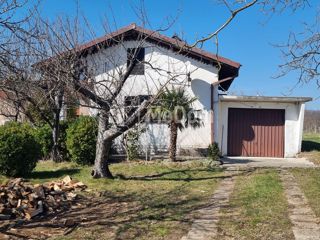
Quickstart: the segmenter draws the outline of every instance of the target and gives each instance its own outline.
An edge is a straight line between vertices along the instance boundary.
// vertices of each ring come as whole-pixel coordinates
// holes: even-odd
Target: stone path
[[[289,204],[289,217],[293,225],[292,229],[296,240],[320,240],[320,219],[316,217],[316,216],[308,204],[307,200],[296,182],[294,177],[291,173],[286,170],[282,170],[280,174],[283,184],[285,191],[286,197]]]
[[[229,197],[233,190],[234,186],[234,177],[231,176],[221,181],[219,186],[217,190],[215,191],[208,207],[198,210],[199,215],[200,217],[194,221],[188,234],[180,240],[208,240],[214,238],[217,234],[218,229],[217,228],[217,224],[219,220],[220,215],[220,209],[227,205],[229,201]]]
[[[308,204],[307,200],[298,185],[293,175],[287,169],[282,169],[280,174],[286,196],[289,206],[289,217],[293,225],[292,230],[296,240],[320,240],[320,219],[316,217],[316,216]],[[180,239],[183,240],[205,240],[214,239],[218,234],[218,229],[217,225],[219,221],[221,214],[220,210],[224,207],[228,207],[229,199],[230,196],[233,191],[235,182],[234,180],[235,176],[230,176],[221,181],[218,187],[211,198],[210,205],[198,211],[199,218],[194,221],[188,234]],[[230,170],[229,166],[228,170]]]

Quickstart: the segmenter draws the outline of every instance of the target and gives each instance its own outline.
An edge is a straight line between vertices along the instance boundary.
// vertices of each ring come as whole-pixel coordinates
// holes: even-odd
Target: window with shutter
[[[129,67],[131,62],[134,61],[135,65],[131,73],[133,75],[144,75],[144,66],[143,62],[145,57],[145,48],[131,48],[127,49],[127,67]]]

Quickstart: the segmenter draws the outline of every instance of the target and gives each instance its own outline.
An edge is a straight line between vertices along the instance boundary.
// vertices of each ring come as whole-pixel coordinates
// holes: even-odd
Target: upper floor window
[[[143,62],[145,57],[145,48],[131,48],[127,49],[127,67],[129,66],[132,61],[134,61],[135,65],[131,73],[133,75],[144,75],[144,66]],[[136,56],[135,58],[133,57]]]
[[[125,96],[124,102],[125,108],[125,112],[127,116],[134,114],[139,107],[145,100],[149,100],[152,96],[153,95],[140,95],[136,96]]]

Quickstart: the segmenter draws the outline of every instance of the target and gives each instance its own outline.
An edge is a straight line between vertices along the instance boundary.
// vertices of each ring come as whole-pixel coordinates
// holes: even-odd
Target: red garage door
[[[285,111],[277,109],[251,109],[229,108],[228,113],[228,156],[242,156],[265,157],[284,157],[284,133]]]

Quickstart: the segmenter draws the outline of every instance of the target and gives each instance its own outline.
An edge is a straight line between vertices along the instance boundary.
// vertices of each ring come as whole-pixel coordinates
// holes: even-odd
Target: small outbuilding
[[[305,103],[312,100],[311,98],[301,97],[275,97],[253,96],[238,96],[220,95],[219,100],[218,135],[215,137],[220,146],[223,155],[232,156],[265,157],[276,157],[280,158],[287,157],[293,157],[301,151],[301,145],[303,129],[304,113]]]

